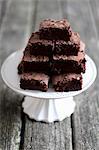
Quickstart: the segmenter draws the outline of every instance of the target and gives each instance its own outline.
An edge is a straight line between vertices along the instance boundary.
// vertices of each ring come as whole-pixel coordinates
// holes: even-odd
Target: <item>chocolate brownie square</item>
[[[85,71],[85,61],[86,63],[85,57],[85,53],[83,52],[79,52],[77,56],[73,56],[59,55],[54,55],[52,60],[52,64],[51,69],[53,70],[51,70],[53,74],[57,74],[68,73],[78,73],[78,74],[82,72],[83,74]]]
[[[70,91],[75,91],[83,89],[82,88],[82,75],[80,74],[75,74],[71,73],[73,74],[65,74],[57,75],[52,77],[52,83],[55,90],[56,91],[60,92],[67,91],[65,92]]]
[[[23,89],[36,90],[47,91],[48,89],[49,76],[44,74],[45,73],[37,73],[33,72],[31,73],[25,73],[21,74],[20,79],[20,87]]]
[[[53,54],[56,55],[56,54],[61,55],[68,55],[66,56],[71,55],[76,55],[74,56],[78,55],[79,50],[80,51],[84,51],[85,49],[85,45],[81,40],[80,42],[80,37],[78,33],[72,33],[72,36],[71,36],[69,41],[67,41],[59,40],[55,41],[54,49],[53,50]]]
[[[29,52],[25,51],[24,55],[22,60],[18,66],[18,73],[20,74],[24,72],[26,73],[29,72],[42,72],[46,74],[49,74],[50,70],[50,66],[49,57],[45,56],[43,56],[37,55],[39,56],[30,55]]]
[[[45,20],[41,22],[39,30],[40,32],[40,38],[43,39],[58,40],[69,40],[71,35],[72,35],[72,30],[70,26],[70,23],[65,19],[59,21],[48,19],[49,20]]]
[[[32,33],[32,34],[25,49],[25,51],[30,51],[30,54],[33,55],[39,55],[50,56],[52,53],[53,46],[53,42],[51,40],[47,40],[41,39],[39,37],[39,32],[34,32],[36,33]]]

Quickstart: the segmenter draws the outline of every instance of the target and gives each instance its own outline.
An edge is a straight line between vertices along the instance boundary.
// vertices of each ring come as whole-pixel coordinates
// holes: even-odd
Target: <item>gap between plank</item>
[[[32,13],[32,17],[33,21],[31,21],[31,25],[32,23],[30,30],[30,32],[34,32],[36,24],[37,12],[38,0],[35,0],[34,3],[35,7],[33,12]]]
[[[23,150],[24,148],[24,140],[25,126],[26,120],[25,119],[25,115],[23,111],[23,108],[21,108],[21,126],[20,137],[20,141],[19,150]],[[22,100],[23,103],[24,99],[24,97]],[[22,103],[20,104],[22,105]],[[22,107],[23,106],[21,106],[21,107]]]
[[[6,17],[7,12],[8,14],[10,3],[13,1],[11,0],[3,0],[2,3],[1,12],[0,25],[0,30],[1,30],[3,23]]]
[[[74,121],[73,117],[73,113],[70,118],[71,122],[71,138],[72,142],[71,140],[72,144],[72,150],[75,150],[75,139],[74,135],[75,135],[74,123],[73,119]]]

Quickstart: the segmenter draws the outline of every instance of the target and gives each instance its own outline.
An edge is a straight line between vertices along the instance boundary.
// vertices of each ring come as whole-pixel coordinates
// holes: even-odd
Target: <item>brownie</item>
[[[23,89],[36,90],[47,91],[48,89],[49,76],[44,74],[45,73],[37,73],[33,72],[31,73],[25,73],[21,74],[20,79],[20,87]]]
[[[30,55],[26,50],[24,53],[23,59],[22,57],[22,60],[18,66],[18,73],[20,74],[24,72],[26,73],[29,72],[42,72],[46,74],[49,74],[50,69],[50,65],[49,58],[50,57],[44,56],[37,55],[39,56]]]
[[[81,90],[82,88],[82,73],[85,73],[86,68],[85,49],[85,45],[80,39],[80,37],[78,33],[72,31],[72,29],[69,22],[65,19],[61,20],[56,20],[46,19],[48,20],[43,20],[40,25],[39,30],[38,32],[33,32],[31,36],[28,41],[27,45],[23,53],[23,56],[21,61],[19,65],[18,66],[18,73],[20,76],[20,86],[22,89],[35,90],[46,91],[48,90],[48,86],[51,82],[55,90],[60,92],[67,91],[74,91]]]
[[[59,55],[63,54],[61,55],[68,55],[66,56],[71,55],[78,55],[79,50],[80,51],[84,51],[85,49],[85,45],[81,40],[80,42],[80,37],[78,33],[72,33],[72,36],[71,36],[69,41],[67,41],[59,40],[55,41],[53,52],[54,55],[58,54]]]
[[[83,52],[79,52],[77,56],[73,56],[59,55],[54,55],[52,60],[52,64],[51,68],[52,74],[56,74],[67,73],[78,73],[78,74],[82,72],[83,73],[85,73],[85,61],[86,63],[85,57],[85,53]]]
[[[56,91],[60,92],[67,91],[65,92],[70,91],[75,91],[83,89],[82,88],[82,75],[80,74],[75,74],[71,73],[73,74],[67,74],[57,75],[52,77],[52,83],[55,90]]]
[[[30,54],[33,55],[39,55],[50,56],[52,54],[53,44],[51,40],[47,40],[41,39],[39,37],[39,32],[34,32],[36,33],[32,33],[32,34],[25,49],[25,51],[30,51]]]
[[[49,19],[45,20],[41,22],[39,30],[40,34],[40,38],[43,39],[58,40],[69,40],[72,33],[72,30],[70,26],[70,23],[65,19],[57,21],[55,20],[54,20]]]

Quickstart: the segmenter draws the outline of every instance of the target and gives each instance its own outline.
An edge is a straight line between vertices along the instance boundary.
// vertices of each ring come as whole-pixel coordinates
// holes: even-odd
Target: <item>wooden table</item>
[[[97,76],[95,83],[85,92],[74,98],[77,104],[74,114],[70,117],[61,122],[57,122],[49,124],[33,121],[29,120],[27,116],[22,112],[21,105],[23,97],[17,94],[5,86],[0,76],[0,150],[16,150],[20,149],[29,150],[99,150],[99,93],[99,76]],[[36,30],[41,20],[47,18],[59,19],[64,18],[68,18],[74,30],[80,33],[82,39],[86,44],[86,52],[95,62],[98,70],[99,68],[99,0],[0,0],[0,66],[6,57],[10,54],[16,50],[19,50],[25,47],[28,39],[32,31]]]

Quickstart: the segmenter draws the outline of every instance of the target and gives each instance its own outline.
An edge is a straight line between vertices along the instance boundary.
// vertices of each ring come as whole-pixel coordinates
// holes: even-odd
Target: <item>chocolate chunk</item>
[[[48,89],[49,76],[44,74],[45,73],[39,73],[33,72],[35,73],[23,73],[20,77],[20,87],[23,89],[36,90],[47,91]]]
[[[48,74],[49,74],[50,70],[50,65],[49,58],[46,56],[38,56],[30,55],[29,52],[25,52],[22,60],[18,66],[18,73],[20,74],[26,72],[24,73],[31,72],[42,72]]]
[[[54,45],[53,54],[56,55],[56,54],[61,55],[68,55],[66,56],[72,55],[76,55],[74,56],[78,55],[79,50],[80,51],[84,51],[85,49],[85,45],[81,40],[80,42],[80,38],[78,34],[79,33],[72,33],[72,36],[71,36],[69,41],[59,40],[58,40],[54,42],[55,44]]]
[[[85,70],[85,62],[86,62],[85,58],[85,54],[83,52],[79,52],[78,55],[79,56],[73,56],[59,55],[54,55],[52,60],[52,64],[51,68],[52,74],[56,74],[69,73],[79,73],[83,72],[84,74]]]
[[[30,54],[33,55],[39,55],[50,56],[52,53],[53,46],[53,42],[50,40],[46,40],[42,39],[42,41],[39,37],[39,32],[34,32],[36,33],[32,33],[32,34],[25,49],[25,51],[30,51]]]
[[[52,83],[55,90],[56,91],[60,92],[67,91],[65,92],[70,91],[75,91],[83,89],[82,88],[82,75],[80,74],[75,74],[71,73],[73,74],[64,74],[60,75],[52,76]]]

